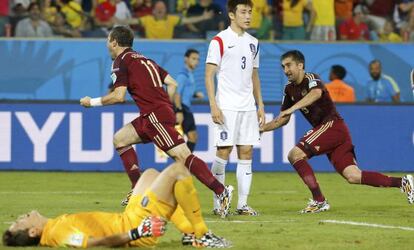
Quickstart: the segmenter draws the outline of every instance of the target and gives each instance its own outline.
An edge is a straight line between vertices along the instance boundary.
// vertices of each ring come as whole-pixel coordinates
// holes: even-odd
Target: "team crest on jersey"
[[[256,46],[252,43],[250,43],[250,49],[253,55],[257,54],[256,53]]]
[[[148,197],[146,196],[144,196],[141,201],[141,205],[142,207],[146,207],[148,205],[149,201]]]
[[[220,139],[222,140],[226,140],[228,137],[228,133],[226,131],[222,131],[220,134]]]
[[[301,95],[304,96],[307,94],[307,90],[305,88],[303,91],[302,89]]]

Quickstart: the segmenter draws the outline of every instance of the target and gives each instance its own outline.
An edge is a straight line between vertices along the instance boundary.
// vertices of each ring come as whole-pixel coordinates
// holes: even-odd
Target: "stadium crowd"
[[[135,32],[137,37],[152,39],[166,39],[179,38],[188,39],[195,38],[202,39],[207,38],[228,26],[228,20],[224,1],[217,0],[68,0],[1,0],[0,5],[0,37],[106,37],[110,29],[117,25],[129,25]],[[302,40],[323,41],[346,40],[350,41],[363,40],[390,42],[403,42],[414,41],[414,0],[253,0],[254,6],[250,33],[262,40]]]

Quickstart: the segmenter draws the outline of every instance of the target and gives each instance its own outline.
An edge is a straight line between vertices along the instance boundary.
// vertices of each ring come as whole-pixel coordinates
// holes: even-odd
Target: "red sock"
[[[194,176],[201,182],[210,189],[215,192],[216,195],[221,194],[224,190],[224,185],[217,180],[212,174],[205,162],[200,159],[194,155],[192,154],[188,156],[185,162],[185,165]]]
[[[367,171],[362,171],[361,184],[370,185],[370,186],[379,187],[401,187],[401,178],[391,177],[382,174],[377,172]]]
[[[139,168],[137,155],[135,151],[132,146],[129,146],[125,147],[117,148],[117,150],[120,156],[124,166],[124,168],[131,182],[131,188],[135,188],[134,187],[138,180],[140,176],[140,170]]]
[[[307,185],[311,192],[314,200],[319,202],[323,202],[325,199],[319,187],[319,185],[317,181],[313,171],[311,167],[306,160],[302,159],[294,163],[293,166],[302,179],[305,184]]]

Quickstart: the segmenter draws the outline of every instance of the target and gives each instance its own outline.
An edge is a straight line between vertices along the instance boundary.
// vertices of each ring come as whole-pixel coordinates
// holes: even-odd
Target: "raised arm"
[[[183,25],[187,24],[191,24],[199,22],[213,18],[214,14],[215,13],[211,10],[209,11],[204,11],[204,13],[203,14],[199,16],[189,17],[183,17],[181,20],[181,24]]]

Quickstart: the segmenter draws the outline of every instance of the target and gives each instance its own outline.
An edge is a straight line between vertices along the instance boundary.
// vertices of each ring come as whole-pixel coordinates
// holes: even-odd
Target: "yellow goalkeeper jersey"
[[[123,213],[89,212],[85,212],[73,214],[65,214],[48,221],[42,233],[40,245],[54,247],[74,247],[87,248],[87,243],[89,238],[98,238],[127,232],[132,229],[138,227],[142,220],[146,217],[152,215],[162,216],[169,219],[174,209],[166,204],[158,200],[156,196],[151,192],[146,192],[144,196],[136,195],[132,196],[127,207]],[[128,246],[148,247],[157,244],[157,238],[149,237],[130,242]]]

